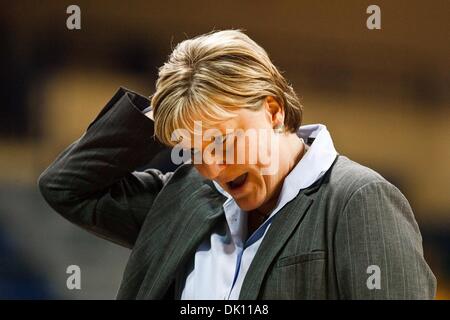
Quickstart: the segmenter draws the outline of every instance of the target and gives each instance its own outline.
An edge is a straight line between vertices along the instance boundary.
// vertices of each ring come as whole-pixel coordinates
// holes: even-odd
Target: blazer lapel
[[[181,267],[185,266],[188,260],[192,256],[202,240],[208,235],[219,220],[224,217],[222,205],[226,198],[217,192],[207,181],[203,182],[194,193],[188,205],[185,209],[186,214],[183,214],[183,223],[178,226],[182,229],[177,238],[170,242],[166,249],[166,253],[161,258],[158,269],[147,273],[144,283],[150,286],[141,287],[137,299],[160,299],[166,292],[171,283],[175,278],[177,273],[181,271]]]
[[[244,280],[239,299],[246,300],[254,300],[258,298],[261,286],[267,271],[276,256],[297,226],[300,222],[302,218],[309,208],[313,201],[313,198],[306,194],[304,189],[299,195],[285,206],[277,215],[269,228],[251,264]]]

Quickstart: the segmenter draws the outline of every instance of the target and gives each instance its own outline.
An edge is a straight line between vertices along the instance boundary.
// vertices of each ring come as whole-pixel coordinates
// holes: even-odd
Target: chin
[[[241,209],[248,212],[254,210],[258,208],[262,205],[263,201],[258,199],[246,199],[242,198],[238,200],[236,200],[236,202],[240,208]]]

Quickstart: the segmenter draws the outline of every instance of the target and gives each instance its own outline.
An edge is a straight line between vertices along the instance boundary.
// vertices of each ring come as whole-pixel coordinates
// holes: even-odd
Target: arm
[[[339,289],[341,297],[345,299],[434,299],[436,287],[436,279],[423,257],[422,238],[409,203],[399,190],[388,182],[382,181],[367,183],[352,194],[338,221],[335,237],[335,247],[336,271]],[[378,266],[380,273],[373,267],[368,266]],[[377,285],[377,273],[380,280]]]
[[[146,98],[121,87],[80,138],[64,150],[57,158],[39,177],[38,184],[42,195],[52,208],[68,220],[97,235],[127,247],[133,246],[142,224],[156,196],[171,174],[164,175],[157,170],[151,169],[141,172],[132,172],[138,167],[150,161],[163,147],[153,137],[153,122],[141,112],[150,103]]]

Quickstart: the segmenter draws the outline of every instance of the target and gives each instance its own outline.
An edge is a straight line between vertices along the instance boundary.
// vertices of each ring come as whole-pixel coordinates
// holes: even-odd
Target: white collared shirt
[[[232,197],[215,182],[213,183],[219,191],[228,198],[223,205],[226,220],[226,224],[220,226],[212,232],[210,236],[204,240],[198,248],[187,270],[184,287],[182,287],[181,300],[194,299],[212,300],[225,299],[238,300],[245,276],[274,217],[286,204],[296,197],[301,190],[310,186],[322,176],[331,166],[335,159],[337,154],[330,135],[325,125],[320,124],[304,125],[298,129],[297,135],[305,141],[310,147],[299,162],[284,180],[278,201],[268,219],[247,239],[247,214],[237,204]]]

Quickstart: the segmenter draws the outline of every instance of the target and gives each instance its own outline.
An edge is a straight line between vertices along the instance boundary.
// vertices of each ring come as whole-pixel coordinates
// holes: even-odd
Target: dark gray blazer
[[[132,249],[118,294],[118,299],[173,299],[183,283],[183,273],[202,240],[209,235],[216,224],[226,223],[222,206],[225,199],[214,187],[211,182],[201,177],[191,165],[183,165],[174,172],[164,175],[154,168],[140,172],[134,170],[152,159],[162,148],[153,137],[153,122],[140,112],[150,104],[146,98],[121,87],[107,104],[81,137],[60,154],[57,158],[41,175],[38,182],[41,193],[52,208],[68,220],[101,237]],[[310,187],[303,190],[279,212],[268,231],[247,273],[240,295],[240,299],[433,299],[435,294],[436,280],[423,256],[421,235],[409,203],[399,190],[374,171],[339,154],[332,166],[322,178]],[[379,266],[379,289],[366,284],[374,283],[371,266]]]

